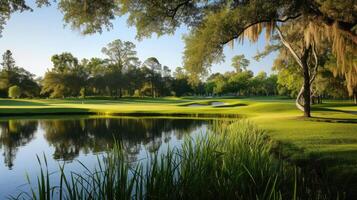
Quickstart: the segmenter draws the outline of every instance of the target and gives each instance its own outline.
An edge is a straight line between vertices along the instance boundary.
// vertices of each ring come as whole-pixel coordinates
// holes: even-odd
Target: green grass
[[[24,115],[31,116],[35,114],[83,114],[122,115],[135,115],[188,117],[213,117],[236,116],[250,119],[261,128],[267,131],[268,135],[275,141],[281,144],[278,148],[282,147],[281,152],[289,159],[313,165],[320,165],[322,162],[331,172],[342,180],[347,180],[346,177],[355,179],[357,184],[357,106],[350,101],[326,101],[321,105],[314,105],[312,114],[314,118],[308,119],[302,118],[302,113],[295,108],[294,100],[281,97],[263,97],[238,99],[234,98],[191,98],[160,98],[156,99],[146,98],[100,99],[63,99],[44,100],[40,99],[36,100],[16,100],[0,99],[0,115],[4,116],[15,115]],[[215,107],[211,106],[195,107],[189,107],[184,105],[197,104],[202,104],[206,105],[213,101],[220,101],[225,103],[225,105]]]
[[[230,124],[217,123],[208,135],[195,138],[186,138],[182,147],[178,149],[168,149],[167,153],[159,156],[154,155],[136,163],[128,163],[122,150],[118,144],[106,156],[98,160],[98,165],[96,169],[92,170],[83,165],[85,173],[73,172],[69,174],[65,172],[65,165],[59,165],[60,179],[55,181],[60,185],[53,185],[52,175],[47,169],[46,158],[38,160],[41,167],[38,177],[37,184],[30,184],[31,192],[22,194],[14,198],[28,197],[32,199],[110,199],[244,199],[251,200],[259,199],[270,200],[293,199],[336,199],[336,195],[344,196],[343,194],[331,189],[320,179],[278,159],[272,155],[272,143],[263,131],[247,121],[240,121]]]

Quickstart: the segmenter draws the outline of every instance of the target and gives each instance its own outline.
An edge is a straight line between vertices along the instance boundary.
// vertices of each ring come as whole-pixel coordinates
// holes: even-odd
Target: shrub
[[[21,94],[21,90],[20,87],[19,87],[15,85],[16,86],[11,86],[8,91],[8,96],[11,98],[19,98]]]
[[[80,98],[85,98],[86,96],[86,89],[82,87],[80,90]]]

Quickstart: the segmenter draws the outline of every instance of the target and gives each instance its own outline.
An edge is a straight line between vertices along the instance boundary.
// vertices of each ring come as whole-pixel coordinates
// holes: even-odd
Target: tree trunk
[[[302,102],[304,90],[304,86],[302,86],[297,96],[296,101],[295,103],[297,108],[302,111],[304,111],[304,107]]]
[[[304,47],[302,56],[300,57],[290,44],[288,41],[286,41],[278,26],[275,26],[281,41],[285,47],[289,50],[295,60],[301,68],[303,72],[304,82],[304,83],[302,87],[296,100],[296,105],[299,109],[304,111],[304,116],[307,117],[311,117],[310,98],[311,93],[310,90],[311,90],[310,86],[313,80],[314,79],[310,80],[310,75],[309,71],[308,58],[310,54],[311,50],[311,44],[307,47],[308,48]],[[317,60],[316,51],[313,51],[314,56],[316,60],[316,64],[315,69],[317,69]],[[302,94],[304,103],[300,102]]]
[[[354,92],[354,103],[357,104],[357,92]]]
[[[154,97],[154,84],[152,79],[151,81],[151,95],[153,99]]]
[[[310,77],[309,68],[307,61],[308,60],[309,50],[306,50],[306,51],[302,57],[301,59],[303,67],[303,72],[304,82],[303,91],[304,105],[303,103],[304,111],[304,116],[307,117],[311,117],[311,108],[310,104],[311,100],[310,94],[311,95],[310,81]]]

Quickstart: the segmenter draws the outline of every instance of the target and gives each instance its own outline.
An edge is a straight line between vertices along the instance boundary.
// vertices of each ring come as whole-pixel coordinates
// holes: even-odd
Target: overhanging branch
[[[302,14],[298,14],[294,16],[287,16],[282,19],[268,19],[258,20],[246,26],[240,31],[236,34],[229,38],[221,42],[221,45],[224,45],[228,43],[233,40],[237,39],[239,36],[243,34],[245,30],[249,29],[251,27],[261,23],[279,22],[282,23],[286,22],[290,20],[299,18],[301,15]]]
[[[277,31],[281,41],[286,48],[290,51],[294,58],[301,68],[303,68],[303,64],[300,57],[298,56],[296,52],[290,44],[291,43],[287,42],[282,33],[279,27],[277,25],[276,28]]]

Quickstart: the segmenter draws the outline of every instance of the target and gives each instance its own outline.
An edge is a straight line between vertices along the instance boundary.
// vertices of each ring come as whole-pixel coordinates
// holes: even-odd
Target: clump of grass
[[[213,126],[212,133],[195,138],[187,138],[181,148],[168,149],[167,153],[163,155],[153,155],[146,160],[133,163],[126,162],[124,152],[119,143],[105,156],[98,159],[98,167],[92,170],[83,165],[84,173],[78,173],[72,172],[68,177],[64,172],[64,166],[60,166],[60,185],[52,188],[49,171],[41,167],[41,171],[37,186],[38,190],[32,189],[30,194],[23,194],[17,197],[28,197],[32,199],[132,199],[265,199],[269,200],[290,199],[334,199],[325,188],[316,186],[315,178],[305,177],[301,170],[287,164],[273,156],[271,152],[272,146],[270,141],[263,131],[247,121],[240,121],[230,124],[217,123]]]

